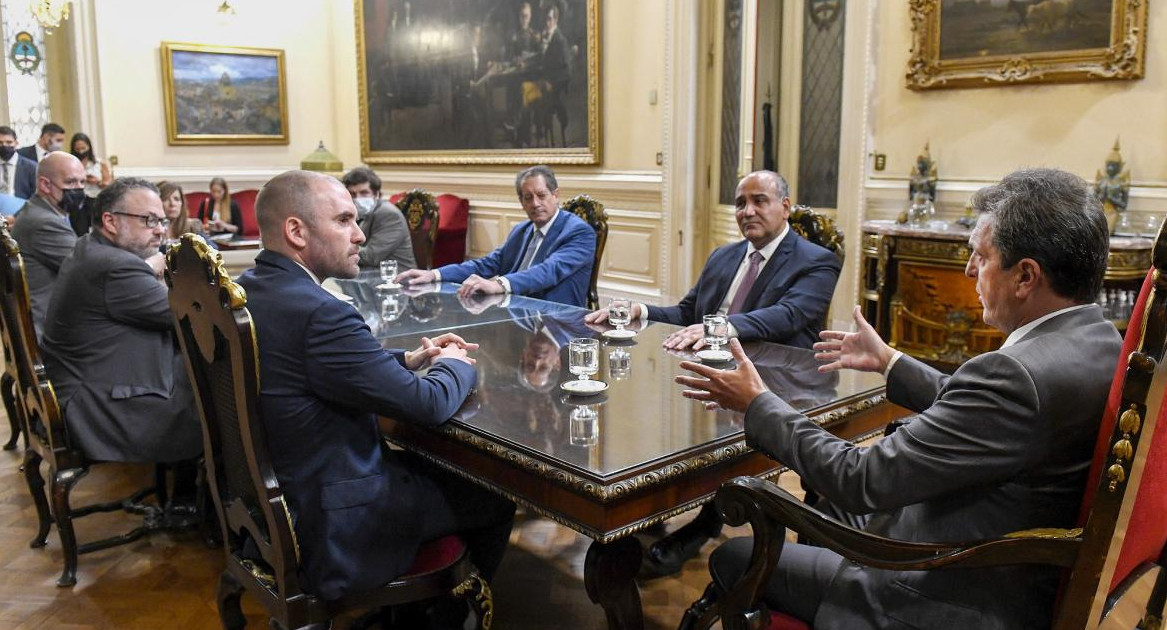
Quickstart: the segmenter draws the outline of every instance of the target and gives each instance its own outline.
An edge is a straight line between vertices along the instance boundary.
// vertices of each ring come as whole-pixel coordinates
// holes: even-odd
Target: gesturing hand
[[[679,366],[697,375],[693,376],[680,375],[674,378],[676,382],[687,388],[681,393],[684,397],[705,402],[706,409],[712,409],[718,406],[735,411],[744,412],[755,398],[767,390],[755,367],[745,354],[739,340],[735,339],[730,340],[729,349],[737,363],[736,370],[724,370],[684,360]]]
[[[824,373],[845,368],[871,372],[883,372],[896,351],[886,344],[862,315],[861,308],[856,305],[853,316],[857,328],[857,332],[833,331],[822,331],[819,336],[824,340],[814,344],[815,358],[829,363],[819,366],[818,371]]]

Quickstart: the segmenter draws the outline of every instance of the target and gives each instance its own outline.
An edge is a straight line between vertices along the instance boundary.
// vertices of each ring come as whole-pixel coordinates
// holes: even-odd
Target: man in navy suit
[[[632,319],[646,319],[686,326],[665,338],[664,347],[677,350],[702,348],[704,314],[728,313],[730,335],[743,341],[762,340],[810,349],[818,337],[842,265],[835,254],[800,237],[789,228],[790,203],[786,179],[771,171],[757,171],[743,178],[735,191],[736,219],[745,240],[718,248],[710,255],[695,287],[676,306],[660,307],[633,304]],[[678,572],[686,559],[696,554],[704,543],[721,532],[721,521],[711,504],[707,504],[694,520],[650,547],[641,575],[649,578]],[[588,314],[588,323],[601,323],[607,320],[606,308]]]
[[[0,126],[0,181],[0,193],[9,194],[22,199],[29,199],[37,190],[36,179],[37,163],[19,154],[17,150],[18,143],[16,133],[10,126]]]
[[[34,145],[23,147],[17,151],[21,156],[38,163],[49,153],[63,150],[65,138],[65,129],[57,123],[50,122],[42,126],[40,137]]]
[[[477,293],[490,294],[516,294],[576,306],[586,306],[590,278],[594,262],[596,239],[594,229],[574,214],[559,210],[558,187],[554,173],[548,166],[538,165],[524,170],[517,175],[515,184],[516,192],[529,219],[514,228],[502,246],[482,258],[457,264],[446,265],[436,270],[410,270],[399,274],[398,281],[407,283],[462,282],[458,295],[469,296]]]
[[[703,315],[718,313],[728,314],[731,336],[745,341],[761,340],[808,348],[815,342],[829,305],[841,267],[837,255],[802,238],[789,228],[790,202],[786,180],[772,171],[757,171],[742,179],[735,192],[736,219],[745,240],[718,248],[709,257],[696,284],[676,306],[661,307],[633,304],[632,319],[660,321],[686,327],[665,338],[664,347],[671,349],[700,349],[703,344]],[[587,315],[588,323],[604,323],[607,319],[607,309],[602,309]]]
[[[435,428],[456,413],[478,379],[468,351],[478,347],[449,332],[423,343],[414,351],[384,350],[356,310],[318,285],[326,277],[351,278],[357,276],[360,245],[366,240],[358,225],[356,208],[344,187],[336,179],[303,171],[289,171],[270,180],[257,197],[256,213],[264,249],[257,257],[256,267],[240,276],[256,330],[261,369],[260,402],[276,474],[286,493],[301,549],[301,575],[307,590],[329,600],[384,584],[410,569],[420,544],[456,532],[466,539],[476,566],[488,580],[500,562],[509,537],[515,507],[510,502],[434,468],[408,453],[389,450],[378,437],[377,413]],[[429,367],[424,377],[414,371]]]

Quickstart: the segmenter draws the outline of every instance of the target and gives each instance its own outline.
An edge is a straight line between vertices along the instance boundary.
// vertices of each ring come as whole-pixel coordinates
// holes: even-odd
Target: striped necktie
[[[732,314],[740,313],[748,295],[758,277],[763,257],[759,251],[753,251],[749,257],[749,266],[736,293],[733,298],[727,313]]]
[[[543,237],[541,231],[535,229],[527,244],[526,251],[516,271],[522,271],[528,269]]]

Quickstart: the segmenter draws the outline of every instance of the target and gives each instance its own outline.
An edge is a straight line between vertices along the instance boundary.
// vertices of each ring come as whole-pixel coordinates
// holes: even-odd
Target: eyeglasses
[[[108,213],[118,215],[133,217],[140,219],[146,228],[152,229],[159,226],[166,228],[170,226],[170,220],[165,218],[159,217],[155,215],[143,214],[139,214],[117,211],[112,211]]]

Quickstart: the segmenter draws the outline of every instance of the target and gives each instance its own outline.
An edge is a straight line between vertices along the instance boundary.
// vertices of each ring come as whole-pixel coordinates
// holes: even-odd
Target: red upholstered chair
[[[437,237],[434,246],[432,266],[436,268],[444,265],[461,263],[465,260],[470,200],[451,194],[441,194],[436,197],[439,208],[439,224]]]
[[[246,238],[259,238],[259,232],[255,212],[255,203],[258,191],[254,189],[249,189],[231,193],[231,199],[236,202],[243,217],[243,228],[241,237]]]
[[[1118,603],[1143,615],[1139,628],[1160,628],[1167,591],[1167,427],[1158,428],[1159,421],[1167,422],[1167,362],[1167,232],[1161,228],[1153,253],[1154,268],[1148,274],[1132,313],[1100,431],[1077,528],[1018,531],[998,539],[955,544],[931,544],[892,540],[853,529],[813,509],[772,483],[750,477],[738,477],[719,488],[715,501],[724,519],[732,526],[750,522],[755,538],[754,554],[744,577],[723,594],[711,583],[702,598],[687,611],[681,623],[681,629],[708,628],[719,616],[726,630],[745,628],[806,628],[799,620],[769,612],[758,599],[782,550],[786,526],[859,564],[894,570],[940,570],[1027,563],[1064,567],[1062,588],[1054,614],[1054,630],[1076,630],[1099,627]],[[1135,582],[1154,582],[1147,600],[1135,600]]]
[[[184,197],[188,211],[188,215],[192,218],[197,218],[198,210],[203,201],[209,198],[209,193],[205,192],[186,192]]]
[[[239,604],[244,591],[257,598],[269,612],[272,628],[325,628],[339,612],[376,608],[429,599],[451,593],[468,598],[478,616],[479,628],[490,626],[493,605],[488,584],[478,576],[462,539],[453,535],[422,546],[409,573],[382,587],[328,602],[302,590],[298,578],[299,548],[290,514],[268,453],[265,427],[259,408],[259,362],[253,325],[246,307],[246,294],[228,275],[218,254],[199,237],[188,233],[168,251],[166,280],[170,290],[169,300],[202,420],[207,479],[222,531],[227,566],[220,579],[217,601],[223,628],[234,629],[247,625]]]

